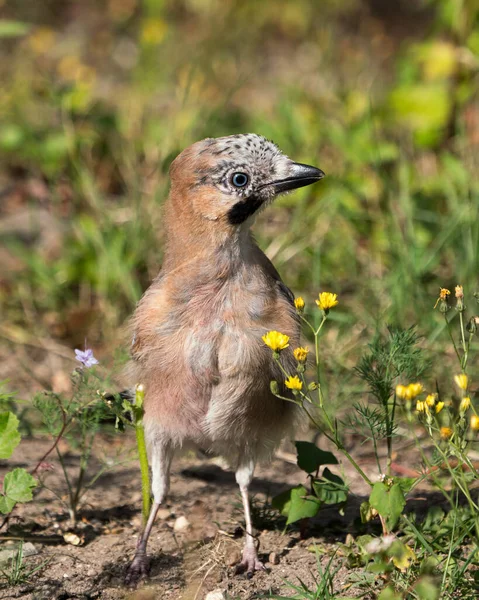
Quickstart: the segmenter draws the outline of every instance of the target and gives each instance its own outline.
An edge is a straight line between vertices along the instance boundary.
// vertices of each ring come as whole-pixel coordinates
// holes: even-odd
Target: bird
[[[271,390],[271,381],[283,382],[279,391],[287,397],[282,369],[294,373],[296,365],[292,350],[300,344],[300,324],[292,292],[283,282],[277,270],[256,243],[250,229],[257,214],[271,204],[277,196],[319,181],[325,174],[318,168],[293,161],[271,141],[257,134],[250,133],[200,140],[182,151],[170,165],[170,191],[164,206],[165,249],[161,271],[138,303],[131,321],[132,337],[129,368],[130,382],[142,384],[144,391],[144,424],[152,475],[152,505],[148,520],[138,539],[136,551],[125,578],[126,584],[133,584],[148,575],[147,543],[159,508],[165,502],[169,489],[171,463],[175,450],[191,443],[225,458],[233,469],[243,502],[246,534],[242,558],[235,571],[251,577],[254,572],[266,569],[258,557],[253,528],[248,490],[258,462],[269,458],[297,421],[297,408],[294,403],[279,399]],[[261,338],[269,331],[277,331],[289,337],[289,344],[281,354],[281,368]]]

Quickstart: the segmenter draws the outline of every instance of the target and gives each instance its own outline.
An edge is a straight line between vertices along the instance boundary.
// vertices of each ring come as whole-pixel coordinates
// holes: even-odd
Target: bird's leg
[[[243,551],[242,560],[236,567],[237,574],[246,572],[248,577],[252,577],[255,571],[261,570],[265,570],[263,563],[259,561],[256,548],[252,522],[248,488],[252,480],[255,466],[253,459],[239,466],[236,472],[236,480],[240,488],[244,509],[246,529],[246,539]]]
[[[125,578],[126,585],[134,585],[141,579],[146,577],[148,573],[148,560],[146,552],[147,543],[153,527],[156,516],[161,504],[165,501],[169,488],[169,479],[171,462],[173,455],[173,451],[170,443],[164,443],[153,446],[152,457],[152,490],[154,501],[150,511],[148,520],[138,539],[134,558],[128,569]]]

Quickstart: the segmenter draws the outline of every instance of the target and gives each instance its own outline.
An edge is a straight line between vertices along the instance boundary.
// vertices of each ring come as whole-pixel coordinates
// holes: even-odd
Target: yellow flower
[[[452,294],[451,293],[450,290],[449,290],[445,288],[440,288],[440,292],[439,299],[444,300],[446,300],[448,295]]]
[[[304,347],[297,347],[293,352],[293,354],[296,360],[301,363],[305,362],[307,360],[307,356],[309,352],[309,349]]]
[[[426,412],[427,408],[427,406],[424,401],[420,401],[418,400],[416,404],[416,411],[420,413],[425,412]]]
[[[427,406],[432,407],[435,405],[437,399],[437,395],[435,394],[429,394],[426,398],[425,403],[426,401]]]
[[[337,295],[333,293],[327,292],[320,292],[318,300],[315,301],[318,306],[320,310],[322,310],[326,312],[338,304]]]
[[[475,415],[472,415],[470,419],[470,426],[472,430],[479,430],[479,416]]]
[[[469,396],[465,396],[461,401],[460,406],[460,412],[466,412],[469,408],[471,404],[471,400]]]
[[[453,434],[453,430],[449,427],[441,427],[440,432],[440,434],[443,439],[447,439],[451,438]]]
[[[303,385],[301,381],[298,376],[290,376],[285,382],[286,387],[292,390],[301,390]]]
[[[405,386],[401,384],[400,384],[396,386],[396,390],[395,391],[398,398],[409,399],[409,394],[407,386]]]
[[[450,290],[449,290],[445,288],[440,288],[440,293],[438,298],[434,306],[435,309],[440,301],[446,302],[447,300],[447,296],[451,294]]]
[[[273,330],[269,332],[262,336],[262,339],[267,346],[272,350],[276,352],[283,350],[289,346],[289,337],[286,335],[279,332]]]
[[[455,288],[455,294],[456,298],[461,299],[464,297],[463,286],[459,285],[458,284]]]
[[[305,302],[303,298],[301,297],[295,298],[294,303],[294,304],[298,312],[303,312],[305,306]]]
[[[465,373],[461,373],[461,374],[454,376],[454,380],[458,387],[462,390],[466,390],[468,385],[468,378],[466,374]]]
[[[55,42],[55,33],[52,29],[45,27],[40,27],[29,36],[28,42],[33,51],[38,54],[45,54],[54,46]]]
[[[57,65],[57,71],[61,78],[67,81],[74,81],[77,83],[83,83],[88,85],[92,85],[96,78],[96,73],[94,69],[82,63],[76,55],[67,55],[62,58]]]
[[[440,412],[443,408],[444,407],[444,403],[445,402],[441,401],[436,404],[435,409],[436,414]]]
[[[166,35],[168,27],[165,21],[161,19],[150,18],[145,20],[142,26],[141,33],[141,39],[144,44],[149,45],[156,45],[161,43],[164,39]]]
[[[407,386],[407,393],[409,398],[412,399],[416,398],[418,395],[422,393],[424,388],[423,387],[421,383],[412,383]]]

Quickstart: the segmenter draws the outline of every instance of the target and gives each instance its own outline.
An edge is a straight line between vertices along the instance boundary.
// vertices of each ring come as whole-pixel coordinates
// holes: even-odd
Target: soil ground
[[[304,475],[292,461],[294,455],[281,452],[269,466],[259,466],[251,489],[261,558],[266,563],[267,571],[258,573],[251,579],[234,574],[234,564],[238,561],[244,539],[241,503],[234,476],[218,458],[205,458],[192,453],[175,458],[172,470],[171,491],[167,505],[161,511],[149,545],[151,564],[150,577],[134,590],[126,588],[123,583],[125,570],[134,553],[136,537],[141,523],[141,500],[139,471],[135,460],[116,466],[101,476],[84,498],[77,527],[72,532],[67,512],[60,499],[44,487],[38,491],[34,502],[17,506],[6,533],[4,527],[2,536],[13,538],[21,536],[32,543],[37,554],[24,560],[27,568],[43,564],[42,568],[21,585],[0,589],[0,599],[21,598],[28,600],[102,599],[109,600],[129,599],[134,600],[203,600],[211,590],[221,590],[225,598],[246,600],[269,594],[295,595],[284,581],[298,582],[298,578],[311,586],[318,572],[313,543],[321,550],[321,561],[324,567],[350,532],[354,534],[359,505],[367,491],[355,472],[344,468],[343,473],[354,492],[342,515],[334,508],[328,508],[307,524],[284,532],[284,524],[275,511],[265,508],[265,501],[290,486],[301,482]],[[8,467],[22,466],[30,468],[52,442],[44,439],[24,439],[18,448]],[[339,569],[335,575],[335,589],[350,597],[355,595],[353,590],[347,590],[349,572],[339,552],[333,560],[334,567]],[[100,467],[99,456],[115,454],[119,436],[102,438],[91,461],[90,470],[92,474]],[[65,488],[59,464],[51,458],[52,470],[46,472],[45,485],[63,495]],[[364,469],[372,475],[374,467],[372,460],[357,446],[355,453]],[[60,449],[66,454],[68,468],[73,474],[78,467],[78,458],[66,445]],[[185,517],[190,524],[185,530],[174,531],[179,517]],[[4,547],[15,542],[4,540]]]

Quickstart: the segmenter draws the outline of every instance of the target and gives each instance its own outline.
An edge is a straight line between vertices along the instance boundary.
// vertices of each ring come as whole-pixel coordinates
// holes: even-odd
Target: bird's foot
[[[135,586],[141,580],[146,578],[148,574],[149,568],[149,562],[145,552],[141,553],[136,553],[132,562],[129,566],[124,579],[125,584],[131,586]]]
[[[257,552],[255,548],[251,546],[246,546],[243,551],[242,561],[236,566],[235,570],[235,574],[241,574],[246,573],[248,578],[252,578],[255,571],[265,571],[266,569],[263,563],[258,559]]]

